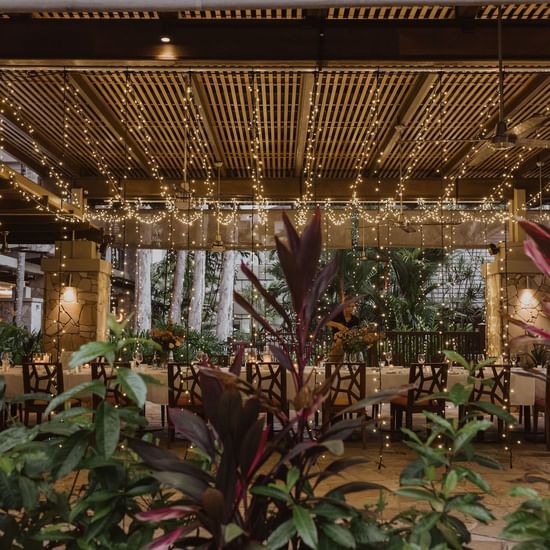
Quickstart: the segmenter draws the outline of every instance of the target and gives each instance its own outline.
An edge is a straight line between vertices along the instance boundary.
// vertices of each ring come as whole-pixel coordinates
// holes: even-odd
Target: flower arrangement
[[[151,339],[162,347],[163,351],[168,352],[180,347],[183,344],[184,336],[183,332],[173,327],[168,327],[166,328],[156,328],[151,331],[150,335]]]
[[[341,340],[343,351],[347,353],[355,353],[362,352],[368,349],[371,345],[379,340],[381,335],[377,328],[376,324],[372,323],[368,325],[353,327],[340,332],[335,336]]]

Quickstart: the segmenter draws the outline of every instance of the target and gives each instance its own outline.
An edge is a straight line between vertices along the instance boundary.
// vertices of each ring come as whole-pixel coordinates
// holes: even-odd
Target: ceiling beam
[[[4,150],[22,164],[32,170],[42,178],[46,178],[48,174],[48,169],[37,160],[19,147],[18,145],[5,139],[3,145]]]
[[[267,199],[273,201],[284,201],[295,200],[300,193],[301,177],[290,177],[292,178],[263,179],[264,194]],[[357,193],[359,200],[370,200],[375,201],[396,196],[398,179],[365,178]],[[460,179],[460,184],[457,188],[457,200],[478,200],[487,195],[493,187],[499,183],[501,179],[476,178]],[[349,187],[355,180],[321,178],[316,180],[316,195],[320,201],[329,198],[335,201],[349,201]],[[432,200],[438,199],[441,193],[441,178],[427,178],[408,180],[404,200],[415,200],[419,197]],[[145,200],[162,201],[158,185],[152,180],[128,179],[126,183],[126,198],[131,199],[140,197]],[[229,200],[233,198],[245,200],[250,200],[253,195],[253,182],[249,179],[221,179],[222,199]],[[111,193],[110,187],[101,178],[82,178],[77,181],[78,186],[84,188],[87,194],[87,199],[91,202],[108,198]],[[530,190],[537,189],[538,183],[536,178],[516,180],[516,186]],[[166,186],[176,185],[179,180],[165,180]],[[196,188],[196,196],[202,196],[204,186]]]
[[[0,63],[6,65],[55,65],[64,66],[108,64],[119,67],[121,63],[152,66],[159,65],[204,67],[223,64],[224,68],[238,65],[257,66],[317,66],[319,59],[319,25],[308,18],[301,20],[226,20],[175,20],[170,24],[171,42],[165,45],[160,42],[164,22],[160,20],[16,20],[0,20]],[[382,63],[419,64],[426,65],[488,61],[495,62],[497,41],[495,20],[475,20],[465,28],[463,21],[452,19],[443,21],[423,20],[410,21],[328,20],[323,21],[323,66],[378,66]],[[550,62],[549,21],[507,20],[503,30],[507,62]]]
[[[521,89],[504,104],[504,113],[506,118],[510,118],[527,106],[536,98],[550,86],[550,76],[540,74],[532,76],[522,89]],[[447,176],[456,175],[456,170],[460,168],[462,164],[468,161],[467,157],[472,149],[472,144],[465,144],[459,151],[443,168],[442,173]],[[498,107],[496,107],[496,111],[486,124],[485,126],[491,133],[499,120]],[[517,173],[521,175],[525,172],[518,170]]]
[[[437,79],[437,74],[433,73],[417,75],[406,96],[396,116],[392,121],[390,125],[393,129],[381,143],[378,147],[368,168],[368,172],[376,175],[378,160],[387,156],[398,142],[400,133],[399,127],[407,127],[415,114]]]
[[[126,144],[129,155],[133,158],[149,177],[154,177],[154,173],[150,161],[137,141],[131,134],[120,119],[114,113],[112,109],[105,101],[84,75],[77,73],[69,73],[69,82],[74,86],[80,96],[108,130]]]
[[[206,90],[201,79],[198,75],[194,74],[191,77],[191,91],[193,99],[201,112],[203,125],[205,131],[210,145],[215,156],[214,160],[222,163],[220,170],[220,174],[222,177],[226,176],[228,163],[224,151],[217,126],[215,123],[215,118],[212,111]]]
[[[314,82],[315,76],[310,73],[305,73],[301,75],[301,86],[296,136],[295,163],[294,175],[298,177],[302,176],[307,143],[308,123],[310,115],[313,97]]]
[[[36,143],[43,154],[51,159],[55,165],[55,169],[60,171],[69,172],[73,177],[79,175],[79,168],[71,162],[65,159],[63,148],[53,143],[44,135],[39,130],[34,130],[31,134],[24,129],[13,111],[9,108],[4,108],[0,116],[10,124],[16,128],[17,132],[24,135],[27,141]],[[43,166],[41,172],[48,171],[47,167]],[[33,170],[33,166],[29,165]],[[6,140],[6,143],[11,143]],[[38,167],[35,161],[34,164]],[[9,152],[8,148],[5,149]]]

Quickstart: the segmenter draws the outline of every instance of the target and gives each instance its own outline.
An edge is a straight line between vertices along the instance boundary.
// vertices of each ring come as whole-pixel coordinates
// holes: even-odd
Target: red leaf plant
[[[279,405],[272,403],[260,391],[239,376],[242,362],[242,347],[228,373],[203,362],[200,374],[204,419],[186,410],[171,410],[170,415],[177,431],[192,444],[202,462],[180,459],[174,454],[142,440],[131,441],[130,446],[161,482],[178,491],[171,500],[161,499],[152,503],[149,510],[139,515],[139,520],[156,522],[165,533],[150,546],[157,550],[176,544],[183,548],[234,549],[290,546],[294,548],[310,547],[315,542],[328,544],[339,530],[334,528],[335,519],[348,529],[347,538],[352,527],[362,536],[364,524],[372,521],[364,509],[358,510],[346,503],[347,493],[381,488],[379,485],[359,481],[343,484],[324,493],[318,485],[328,478],[339,475],[348,467],[364,462],[365,458],[340,458],[319,468],[318,461],[326,453],[342,454],[344,439],[361,426],[362,418],[340,420],[322,428],[315,438],[308,428],[308,419],[321,405],[330,390],[331,379],[312,389],[305,374],[305,367],[312,362],[312,349],[326,323],[343,311],[349,302],[336,306],[318,320],[319,300],[338,272],[337,261],[332,261],[320,269],[321,243],[321,217],[318,209],[300,236],[284,214],[288,244],[276,239],[277,252],[290,293],[293,312],[287,311],[263,285],[246,265],[241,266],[243,273],[267,303],[283,320],[281,329],[274,328],[243,295],[235,293],[234,299],[278,342],[270,348],[273,356],[289,372],[296,390],[294,405],[296,415],[290,418]],[[395,395],[397,391],[383,391],[349,408],[348,412],[358,411],[362,416],[366,407]],[[269,441],[264,413],[272,414],[281,423],[281,430]],[[281,333],[291,334],[284,340]]]

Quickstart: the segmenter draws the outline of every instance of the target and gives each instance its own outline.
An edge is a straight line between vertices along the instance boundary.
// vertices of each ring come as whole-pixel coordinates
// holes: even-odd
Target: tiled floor
[[[488,455],[496,459],[503,465],[503,469],[498,471],[477,467],[491,486],[492,493],[485,497],[485,502],[498,520],[487,526],[475,521],[467,523],[474,541],[471,547],[477,550],[491,550],[512,548],[512,544],[501,537],[500,533],[504,525],[503,517],[515,509],[522,500],[508,496],[509,491],[516,485],[528,485],[543,494],[550,495],[550,455],[539,437],[540,442],[524,441],[522,436],[518,435],[512,449],[512,468],[509,464],[510,454],[504,450],[504,446],[492,441],[477,443],[478,452]],[[383,468],[378,468],[379,447],[380,443],[378,435],[371,434],[364,450],[360,442],[346,442],[345,456],[365,456],[369,461],[366,465],[356,466],[346,471],[345,477],[332,482],[338,484],[346,481],[363,480],[378,483],[388,488],[386,509],[383,516],[386,520],[412,504],[407,498],[392,496],[390,492],[398,488],[400,471],[416,456],[401,442],[391,442],[389,448],[385,448],[383,454]],[[351,495],[350,499],[355,505],[362,506],[367,503],[374,503],[378,497],[378,491],[369,494],[361,493]],[[176,441],[171,448],[183,456],[186,446],[183,441]],[[153,407],[148,414],[155,424],[158,420],[157,412]],[[331,459],[328,455],[319,465],[320,470]],[[464,485],[464,491],[473,491],[472,485]],[[488,440],[493,439],[496,434],[489,434]],[[331,484],[327,482],[324,487],[328,490]],[[518,445],[517,440],[523,441]]]

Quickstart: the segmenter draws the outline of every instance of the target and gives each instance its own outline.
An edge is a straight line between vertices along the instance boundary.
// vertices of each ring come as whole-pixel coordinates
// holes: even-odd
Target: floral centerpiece
[[[378,330],[376,323],[370,323],[368,324],[349,328],[336,333],[335,338],[336,349],[340,348],[345,353],[355,355],[362,354],[368,350],[371,346],[381,338],[381,334]]]
[[[168,360],[173,360],[173,350],[182,346],[184,339],[184,335],[183,330],[172,326],[168,326],[165,328],[156,328],[151,331],[150,336],[152,340],[161,346],[162,350],[162,355],[161,360],[164,362]]]

